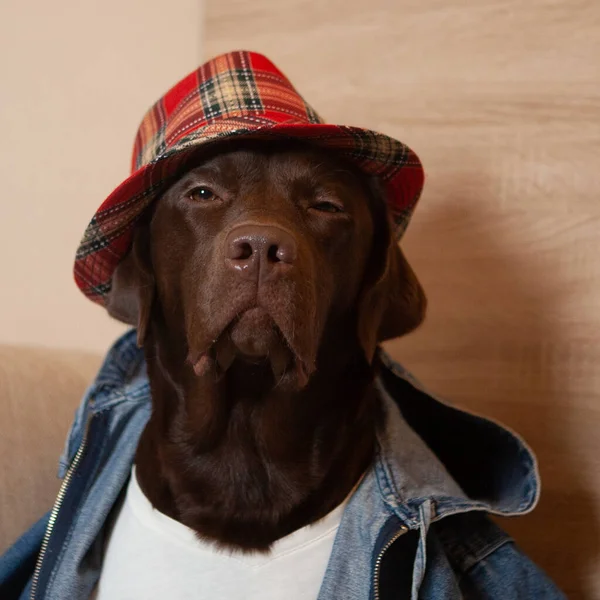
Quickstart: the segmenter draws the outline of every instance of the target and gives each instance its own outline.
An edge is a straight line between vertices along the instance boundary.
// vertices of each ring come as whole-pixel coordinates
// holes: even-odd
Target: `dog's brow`
[[[314,157],[306,163],[306,173],[310,178],[318,180],[319,184],[332,182],[332,180],[336,183],[341,181],[354,183],[357,178],[356,172],[350,167],[326,160],[320,160],[316,157]]]
[[[322,181],[328,182],[335,181],[333,182],[355,183],[357,180],[357,174],[352,169],[343,167],[343,166],[332,168],[328,165],[319,165],[318,176]]]
[[[190,184],[197,183],[200,181],[208,183],[222,183],[222,170],[216,165],[205,165],[203,166],[194,168],[185,174],[178,182],[180,186],[184,187]]]

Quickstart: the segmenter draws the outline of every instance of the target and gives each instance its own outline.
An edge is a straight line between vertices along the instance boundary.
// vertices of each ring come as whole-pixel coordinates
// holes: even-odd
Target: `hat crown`
[[[319,124],[324,122],[315,111],[303,98],[281,71],[267,58],[261,54],[247,51],[233,51],[219,56],[207,62],[176,84],[148,110],[137,131],[132,158],[132,172],[162,156],[170,150],[198,137],[216,137],[236,129],[252,130],[277,124]]]

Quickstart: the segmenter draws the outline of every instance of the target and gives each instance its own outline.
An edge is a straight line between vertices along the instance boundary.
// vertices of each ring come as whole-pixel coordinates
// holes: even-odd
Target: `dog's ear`
[[[151,265],[149,232],[146,224],[139,224],[135,229],[133,242],[130,252],[118,265],[113,275],[111,289],[108,296],[106,307],[110,315],[123,322],[137,327],[137,346],[142,347],[145,339],[153,301],[155,294],[155,282]]]
[[[412,269],[400,249],[393,233],[394,227],[384,201],[380,185],[375,181],[370,184],[372,195],[372,212],[374,224],[374,236],[370,259],[368,262],[358,306],[358,337],[368,361],[372,361],[378,343],[407,334],[419,326],[425,317],[427,303],[425,293]]]

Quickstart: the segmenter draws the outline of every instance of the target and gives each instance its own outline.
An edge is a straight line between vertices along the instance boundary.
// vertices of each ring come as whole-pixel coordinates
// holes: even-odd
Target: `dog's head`
[[[424,318],[425,296],[413,272],[395,242],[391,223],[377,181],[358,172],[353,166],[320,151],[302,146],[253,144],[220,148],[188,170],[166,191],[147,218],[137,226],[132,250],[115,272],[108,305],[110,315],[138,327],[138,340],[141,345],[154,319],[161,320],[165,331],[178,333],[185,346],[188,365],[199,377],[226,372],[235,361],[269,364],[275,382],[301,389],[315,370],[323,343],[359,345],[370,363],[378,342],[411,332]]]

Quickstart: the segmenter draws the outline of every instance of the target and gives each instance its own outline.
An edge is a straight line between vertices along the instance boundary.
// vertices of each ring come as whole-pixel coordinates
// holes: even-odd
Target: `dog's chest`
[[[121,600],[126,598],[163,599],[181,600],[186,598],[237,600],[269,599],[304,600],[317,598],[344,508],[340,506],[316,524],[303,528],[276,542],[269,554],[234,554],[218,550],[211,544],[199,541],[192,530],[153,509],[137,484],[133,469],[124,502],[115,520],[105,548],[103,566],[99,583],[93,597],[97,600]]]

